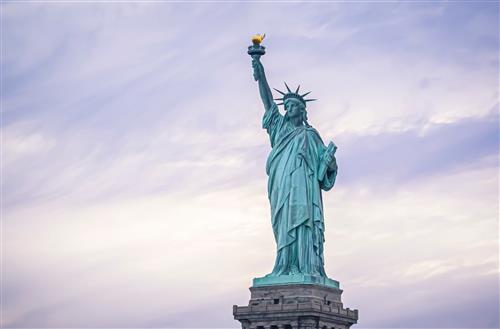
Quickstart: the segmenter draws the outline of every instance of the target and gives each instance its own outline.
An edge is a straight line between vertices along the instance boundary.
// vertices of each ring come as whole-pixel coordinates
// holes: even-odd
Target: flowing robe
[[[318,170],[326,148],[317,131],[313,128],[304,126],[296,127],[291,124],[286,116],[280,115],[277,106],[274,102],[272,106],[263,116],[263,127],[269,134],[272,150],[267,160],[266,171],[269,177],[268,182],[268,195],[271,206],[273,232],[277,245],[277,255],[273,271],[270,275],[291,275],[299,273],[327,277],[324,268],[323,250],[324,236],[324,222],[321,189],[328,191],[334,186],[336,175],[336,170],[328,170],[321,181],[318,177]]]

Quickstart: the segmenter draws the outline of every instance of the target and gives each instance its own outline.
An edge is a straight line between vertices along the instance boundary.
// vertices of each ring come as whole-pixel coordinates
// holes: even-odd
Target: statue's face
[[[288,117],[292,118],[295,117],[302,116],[302,113],[304,109],[304,105],[298,100],[292,99],[287,100],[285,104],[285,109],[287,113]]]

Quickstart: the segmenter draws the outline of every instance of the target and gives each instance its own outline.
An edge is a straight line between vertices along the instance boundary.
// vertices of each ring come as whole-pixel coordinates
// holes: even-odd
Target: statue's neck
[[[291,124],[295,127],[298,127],[303,126],[303,121],[301,117],[293,117],[295,118],[290,118],[290,120]]]

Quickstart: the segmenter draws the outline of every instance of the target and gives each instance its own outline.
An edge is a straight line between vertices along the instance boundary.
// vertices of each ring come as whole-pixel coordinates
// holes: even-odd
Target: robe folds
[[[274,102],[272,106],[263,116],[263,128],[267,130],[270,139],[272,150],[269,155],[266,166],[266,172],[268,176],[268,195],[271,207],[272,223],[274,235],[277,245],[277,255],[273,271],[270,275],[282,275],[307,274],[326,277],[323,254],[324,232],[324,219],[321,189],[328,191],[334,186],[337,170],[327,170],[324,178],[319,181],[318,172],[324,153],[327,149],[318,133],[314,128],[305,126],[296,127],[291,124],[286,116],[280,114],[277,106]]]

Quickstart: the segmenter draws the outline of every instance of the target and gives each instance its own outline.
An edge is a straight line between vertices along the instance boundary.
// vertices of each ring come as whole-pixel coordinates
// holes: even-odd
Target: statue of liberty
[[[254,286],[297,283],[318,283],[338,288],[338,282],[327,277],[324,268],[323,248],[324,240],[324,216],[321,190],[328,191],[334,186],[337,170],[335,155],[336,148],[332,142],[326,147],[317,131],[308,124],[306,104],[314,99],[304,99],[308,93],[300,95],[299,90],[300,86],[293,92],[285,82],[286,92],[275,89],[282,96],[274,100],[260,58],[266,51],[260,44],[264,36],[256,35],[252,40],[254,45],[249,47],[248,52],[251,56],[255,79],[258,83],[260,95],[265,109],[263,117],[263,127],[268,133],[272,150],[267,158],[266,171],[268,178],[268,196],[271,206],[272,226],[277,247],[277,255],[272,272],[264,277],[254,279]],[[280,113],[277,105],[284,105],[285,114]],[[278,100],[282,102],[277,104],[273,101]]]

